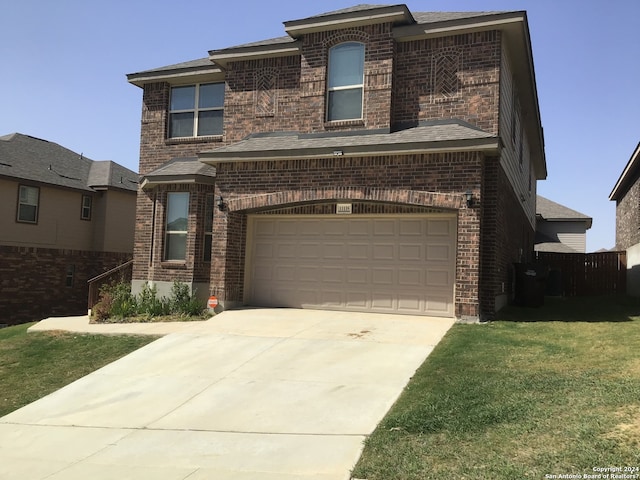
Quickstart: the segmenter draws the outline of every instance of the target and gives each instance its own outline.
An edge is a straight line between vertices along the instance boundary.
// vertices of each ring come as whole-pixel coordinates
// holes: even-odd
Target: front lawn
[[[371,480],[438,479],[485,479],[558,478],[562,475],[572,475],[576,478],[615,478],[610,471],[593,470],[598,468],[617,467],[624,469],[614,474],[640,477],[640,413],[640,302],[624,297],[603,297],[588,299],[547,299],[541,309],[507,308],[500,315],[501,321],[474,325],[456,324],[420,368],[399,400],[366,443],[365,449],[352,477]]]
[[[33,324],[24,324],[0,329],[0,417],[42,397],[87,374],[135,350],[157,338],[149,336],[117,336],[91,335],[55,332],[41,332],[27,333],[27,328]]]

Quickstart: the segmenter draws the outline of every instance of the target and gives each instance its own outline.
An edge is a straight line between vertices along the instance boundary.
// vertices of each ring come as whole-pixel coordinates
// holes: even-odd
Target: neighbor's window
[[[168,193],[167,200],[165,240],[165,251],[164,260],[186,260],[186,255],[187,231],[189,203],[189,193],[185,192],[175,193]]]
[[[21,185],[19,188],[19,195],[17,217],[17,222],[37,223],[39,202],[39,187],[34,187]]]
[[[363,108],[364,74],[364,61],[365,51],[364,44],[353,42],[349,42],[332,47],[329,51],[328,69],[327,116],[328,121],[361,119]]]
[[[82,195],[81,214],[81,219],[84,220],[91,220],[92,204],[92,197],[88,195]]]
[[[214,194],[207,194],[206,198],[205,209],[204,238],[204,247],[203,260],[210,263],[212,255],[213,220],[214,210]]]
[[[209,83],[203,84],[175,87],[171,88],[171,95],[169,117],[169,138],[223,135],[223,116],[225,83]]]

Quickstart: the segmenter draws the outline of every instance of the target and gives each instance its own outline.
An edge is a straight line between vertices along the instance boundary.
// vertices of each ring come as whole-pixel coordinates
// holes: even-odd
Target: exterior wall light
[[[227,208],[227,203],[225,203],[223,198],[222,196],[218,196],[216,199],[216,204],[219,210],[221,211],[225,211]]]
[[[466,206],[469,208],[472,207],[473,203],[473,193],[470,191],[466,191],[464,195],[465,197],[466,202]]]

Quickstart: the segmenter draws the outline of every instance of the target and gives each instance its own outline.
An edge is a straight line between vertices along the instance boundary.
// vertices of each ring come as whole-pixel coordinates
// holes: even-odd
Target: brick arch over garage
[[[236,212],[258,210],[268,208],[279,208],[287,205],[320,201],[354,200],[404,204],[408,205],[456,210],[462,209],[464,205],[464,197],[458,194],[416,191],[412,190],[351,187],[341,187],[337,188],[323,188],[276,192],[251,196],[243,196],[226,200],[228,212]]]
[[[246,231],[248,213],[281,209],[285,207],[317,202],[360,201],[442,209],[457,211],[457,250],[455,296],[455,315],[459,318],[478,316],[478,288],[480,257],[479,238],[480,209],[476,205],[467,209],[464,195],[460,193],[442,193],[418,191],[407,189],[391,189],[360,187],[324,187],[326,188],[306,189],[224,198],[227,206],[225,214],[215,216],[213,221],[222,227],[214,237],[214,246],[219,245],[212,260],[211,281],[211,293],[219,297],[226,308],[241,304],[243,296]]]

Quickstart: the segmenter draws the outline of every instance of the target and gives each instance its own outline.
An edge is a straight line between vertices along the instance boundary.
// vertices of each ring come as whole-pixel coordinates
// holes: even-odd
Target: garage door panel
[[[429,287],[438,287],[447,288],[447,286],[451,284],[452,279],[449,271],[445,270],[430,269],[426,273],[426,285]]]
[[[346,298],[345,305],[347,308],[366,309],[369,307],[368,302],[370,295],[369,291],[349,291],[345,293]]]
[[[369,249],[370,251],[370,244],[359,244],[347,244],[347,260],[367,260],[370,256]]]
[[[297,270],[298,274],[296,279],[301,282],[310,282],[317,283],[321,282],[322,278],[322,270],[320,265],[297,265]]]
[[[345,258],[346,246],[344,243],[325,243],[323,251],[323,255],[322,255],[324,259],[334,259],[342,261]]]
[[[254,255],[261,258],[272,258],[274,251],[274,245],[271,243],[261,242],[256,244],[254,248],[255,250]]]
[[[322,270],[322,282],[345,284],[345,272],[343,267],[323,267]]]
[[[424,236],[424,228],[425,222],[422,220],[400,220],[399,225],[399,234],[404,237],[405,236]]]
[[[275,276],[274,280],[288,282],[295,281],[296,277],[297,269],[295,265],[276,265],[274,268],[275,272]]]
[[[393,268],[372,268],[372,281],[371,283],[375,286],[384,285],[393,285],[395,280],[394,275],[396,270]]]
[[[352,267],[346,266],[347,274],[347,282],[350,284],[368,284],[369,270],[370,269],[362,267]]]
[[[295,244],[280,244],[276,246],[276,257],[279,259],[288,259],[295,258],[297,254],[297,248]],[[264,257],[268,257],[266,249],[265,248],[265,253]]]
[[[275,230],[275,233],[280,236],[286,236],[297,235],[298,231],[298,222],[290,220],[285,221],[277,222]]]
[[[398,247],[398,259],[402,261],[406,260],[419,262],[423,260],[423,244],[399,244]]]
[[[367,220],[353,220],[348,223],[347,231],[349,236],[369,236],[371,228],[371,222]]]
[[[394,236],[396,232],[397,224],[396,220],[374,220],[374,226],[373,231],[375,236]]]
[[[394,260],[396,257],[396,244],[373,244],[373,260]]]
[[[453,316],[456,224],[455,217],[413,216],[337,216],[332,217],[274,216],[267,218],[256,215],[249,218],[250,241],[246,290],[248,303],[259,305],[431,315]]]
[[[420,286],[424,284],[423,275],[424,270],[413,268],[398,268],[398,285],[409,287],[410,286],[414,287],[416,286]]]
[[[427,245],[426,252],[426,261],[439,261],[446,262],[451,259],[451,248],[449,244],[435,244],[431,245]]]
[[[403,293],[398,296],[398,303],[397,308],[399,312],[411,314],[419,314],[425,309],[423,308],[424,302],[424,295]]]
[[[452,224],[449,220],[443,219],[437,220],[429,220],[427,223],[427,235],[434,236],[451,236],[453,231]]]

